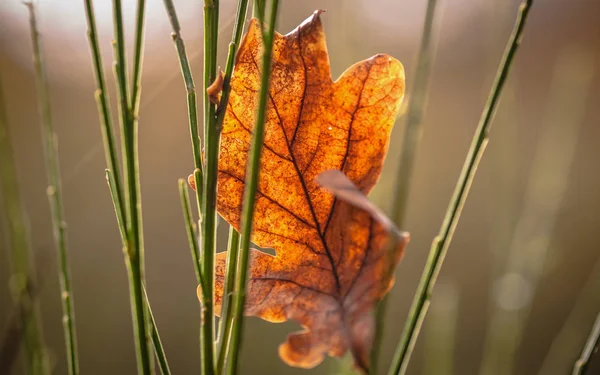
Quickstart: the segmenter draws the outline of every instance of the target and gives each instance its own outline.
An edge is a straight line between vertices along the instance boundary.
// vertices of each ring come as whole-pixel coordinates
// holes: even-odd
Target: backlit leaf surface
[[[308,368],[318,365],[326,355],[341,356],[350,349],[359,368],[368,369],[368,354],[372,339],[373,319],[370,313],[374,305],[391,288],[385,246],[389,238],[389,223],[342,196],[338,197],[317,184],[316,177],[326,170],[341,171],[355,186],[354,197],[362,201],[378,180],[387,151],[390,133],[404,94],[404,71],[400,62],[388,55],[380,54],[351,66],[336,82],[332,81],[323,28],[318,10],[297,28],[285,36],[277,34],[274,43],[274,57],[254,225],[253,242],[264,248],[274,248],[275,256],[253,249],[245,313],[273,322],[296,320],[304,327],[304,331],[292,333],[279,349],[280,357],[290,365]],[[239,51],[231,84],[232,88],[223,127],[218,176],[218,212],[239,231],[248,151],[251,140],[260,79],[261,34],[258,22],[252,19]],[[217,255],[215,302],[218,310],[222,300],[226,254]],[[401,234],[392,261],[398,262],[408,240],[407,234]]]

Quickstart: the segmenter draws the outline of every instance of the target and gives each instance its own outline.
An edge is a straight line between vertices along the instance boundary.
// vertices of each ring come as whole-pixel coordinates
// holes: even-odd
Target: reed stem
[[[252,232],[255,200],[258,186],[261,156],[264,137],[264,127],[267,109],[267,102],[269,90],[275,24],[278,11],[279,1],[273,0],[271,4],[267,31],[263,30],[263,53],[261,65],[261,83],[259,92],[256,119],[250,149],[250,156],[247,166],[241,226],[241,245],[238,257],[233,300],[233,325],[231,335],[231,346],[228,352],[229,361],[227,373],[232,375],[237,373],[243,329],[245,294],[249,260],[251,236]],[[259,19],[261,28],[264,28],[264,19]]]
[[[234,286],[237,264],[237,259],[239,252],[240,233],[231,226],[229,232],[226,266],[226,270],[224,288],[222,300],[221,315],[219,326],[217,343],[218,353],[216,373],[220,375],[224,374],[231,338],[231,333],[234,322],[231,306],[232,306]]]
[[[5,233],[8,239],[9,258],[11,273],[10,279],[12,295],[17,313],[18,335],[22,337],[21,347],[24,354],[25,374],[38,375],[49,374],[48,357],[45,346],[39,308],[35,291],[37,284],[36,270],[31,259],[31,251],[24,209],[22,204],[13,150],[11,143],[7,112],[2,87],[2,79],[0,75],[0,188],[2,199],[2,213],[6,228]],[[2,365],[0,371],[9,371],[12,362],[3,349],[1,361]],[[18,346],[15,350],[15,355],[18,355]],[[15,345],[19,345],[18,341],[13,343]]]
[[[217,218],[216,210],[217,172],[220,135],[215,126],[215,116],[216,106],[211,102],[206,90],[215,79],[217,72],[216,60],[217,56],[218,16],[219,0],[204,0],[204,80],[203,84],[204,108],[204,126],[205,174],[202,183],[203,194],[201,205],[201,228],[202,248],[200,253],[202,277],[204,284],[203,289],[206,293],[202,306],[201,329],[200,335],[201,347],[201,374],[206,375],[214,375],[215,365],[214,331],[215,325],[213,299],[214,301],[214,259],[216,251],[216,240]]]
[[[196,93],[196,89],[185,46],[181,33],[181,28],[174,4],[172,0],[164,0],[164,5],[168,15],[172,28],[172,32],[171,36],[178,55],[181,70],[186,89],[187,96],[188,118],[194,161],[194,168],[199,170],[199,179],[195,181],[198,211],[201,212],[203,171],[202,156],[199,133],[198,122],[198,115]]]
[[[154,372],[149,343],[151,334],[156,339],[158,336],[144,290],[144,255],[139,174],[138,145],[138,123],[144,38],[145,0],[139,0],[137,5],[134,50],[133,78],[130,98],[128,92],[127,70],[123,24],[122,5],[120,0],[113,0],[113,13],[114,35],[113,48],[115,56],[114,70],[117,87],[117,98],[121,133],[124,181],[122,186],[115,139],[111,121],[110,108],[103,70],[92,0],[84,0],[88,29],[88,36],[97,86],[96,97],[101,122],[107,167],[107,178],[126,257],[126,264],[129,276],[130,294],[138,370],[139,374],[150,374]],[[161,357],[165,354],[159,339],[153,341],[162,371],[164,368]]]
[[[397,228],[403,228],[406,215],[408,198],[411,186],[412,172],[421,138],[422,130],[422,117],[426,107],[429,76],[432,58],[431,43],[436,4],[438,0],[428,0],[420,47],[416,61],[413,87],[405,122],[405,129],[399,165],[397,171],[397,178],[391,216]],[[371,351],[370,372],[375,375],[378,371],[381,346],[385,329],[385,319],[389,297],[389,293],[377,306],[375,313],[375,332],[373,346]],[[388,272],[393,274],[393,267]],[[390,246],[389,253],[393,251]]]
[[[29,11],[30,30],[33,48],[33,57],[42,127],[44,156],[46,164],[46,173],[48,181],[47,193],[52,219],[53,234],[59,262],[59,276],[63,316],[62,318],[67,360],[67,367],[69,375],[75,375],[79,373],[79,364],[75,322],[75,314],[73,302],[73,293],[71,283],[71,277],[68,257],[66,231],[67,226],[64,215],[57,140],[57,136],[53,129],[48,83],[46,74],[39,30],[37,25],[36,10],[33,2],[24,2]]]
[[[414,347],[429,305],[432,291],[436,281],[458,222],[475,173],[488,141],[490,126],[504,85],[521,40],[527,16],[534,0],[524,0],[519,9],[516,22],[493,84],[461,173],[438,235],[434,240],[415,297],[390,369],[388,374],[405,374]]]
[[[600,315],[599,313],[591,330],[580,357],[575,363],[573,371],[573,375],[583,375],[587,373],[588,367],[592,356],[597,353],[600,347]]]
[[[194,269],[198,285],[202,285],[202,276],[199,258],[199,247],[196,234],[196,230],[193,219],[187,184],[185,180],[179,178],[178,183],[179,193],[186,226],[186,232],[194,265]],[[200,173],[198,168],[195,173]]]

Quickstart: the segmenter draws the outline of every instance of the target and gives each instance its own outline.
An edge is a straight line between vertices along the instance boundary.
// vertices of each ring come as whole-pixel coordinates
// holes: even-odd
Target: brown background
[[[537,0],[532,10],[522,45],[496,117],[489,147],[479,170],[434,295],[432,307],[408,373],[413,374],[564,374],[569,370],[600,307],[600,173],[600,0]],[[104,176],[104,159],[93,92],[94,84],[85,33],[85,22],[82,1],[40,0],[39,14],[51,84],[53,119],[59,138],[82,374],[132,374],[135,364],[126,276],[117,229]],[[385,339],[385,363],[391,358],[432,239],[438,231],[516,13],[518,1],[440,0],[436,20],[436,48],[422,142],[416,163],[406,227],[413,239],[397,274]],[[175,182],[193,171],[183,87],[162,1],[150,0],[140,123],[140,155],[149,296],[174,374],[198,373],[198,308],[192,269]],[[29,216],[33,251],[40,260],[44,285],[41,300],[46,341],[52,352],[56,374],[66,373],[60,319],[59,291],[48,208],[26,12],[19,0],[0,1],[0,66],[25,207]],[[405,0],[301,1],[282,1],[278,30],[288,32],[317,8],[323,9],[334,78],[352,63],[380,52],[390,53],[405,64],[410,92],[414,58],[419,42],[426,1]],[[307,371],[287,368],[276,356],[277,346],[298,325],[292,322],[278,325],[248,319],[242,363],[244,374],[301,374]],[[198,88],[202,86],[202,9],[200,1],[176,1]],[[388,210],[402,138],[402,118],[394,132],[384,173],[372,197],[380,206]],[[10,312],[7,253],[3,239],[0,258],[0,333]],[[110,75],[110,1],[96,1],[106,72]],[[222,3],[219,61],[223,66],[235,9],[232,0]],[[125,1],[130,42],[135,2]],[[313,373],[335,373],[336,362],[328,359]],[[508,365],[514,352],[514,367]]]

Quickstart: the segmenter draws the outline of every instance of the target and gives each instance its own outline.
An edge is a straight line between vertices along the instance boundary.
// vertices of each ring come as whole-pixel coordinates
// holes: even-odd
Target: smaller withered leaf
[[[350,349],[358,368],[367,369],[373,329],[372,309],[392,285],[391,270],[399,260],[408,241],[408,235],[395,230],[388,219],[365,198],[379,178],[388,146],[390,133],[404,94],[404,71],[400,62],[388,55],[380,54],[351,66],[336,82],[332,81],[323,28],[318,10],[290,34],[275,36],[265,135],[254,219],[253,242],[262,247],[275,249],[275,256],[253,249],[245,313],[273,322],[296,320],[303,326],[304,331],[292,333],[279,349],[280,356],[289,365],[308,368],[318,365],[326,355],[340,356]],[[257,20],[253,19],[238,52],[223,129],[218,170],[218,213],[239,231],[249,146],[252,137],[260,78],[259,68],[262,51],[261,31]],[[226,253],[217,254],[215,302],[218,312],[222,300]],[[392,257],[387,257],[386,246],[392,232],[400,237]]]

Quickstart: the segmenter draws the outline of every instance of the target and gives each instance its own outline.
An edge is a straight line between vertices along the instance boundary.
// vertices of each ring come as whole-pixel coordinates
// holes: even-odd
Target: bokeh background
[[[495,119],[489,143],[433,296],[433,302],[408,373],[412,374],[568,374],[600,307],[600,29],[600,0],[538,0],[533,5],[524,38]],[[82,1],[40,0],[39,17],[51,87],[53,121],[58,132],[82,374],[130,374],[136,372],[126,274],[114,214],[104,176],[104,163]],[[396,274],[384,341],[384,364],[391,358],[432,240],[438,231],[518,8],[518,0],[439,0],[435,22],[435,49],[422,141],[416,163],[405,230],[411,231],[412,241]],[[172,370],[176,375],[199,372],[198,312],[194,278],[175,181],[193,170],[187,121],[185,93],[162,1],[149,0],[140,125],[140,152],[148,292]],[[56,261],[45,189],[45,179],[26,9],[19,0],[0,1],[0,66],[24,204],[29,218],[31,241],[44,284],[40,295],[46,341],[52,353],[55,374],[66,373]],[[352,63],[380,52],[389,53],[405,63],[409,101],[411,80],[425,12],[425,1],[367,0],[282,1],[278,29],[287,33],[317,8],[328,9],[323,16],[334,78]],[[242,374],[303,374],[307,371],[286,367],[277,356],[277,346],[298,324],[291,322],[276,325],[249,318],[243,347]],[[202,86],[202,1],[176,1],[198,88]],[[389,210],[403,131],[403,118],[398,118],[385,169],[372,198],[383,208]],[[0,249],[0,333],[4,330],[11,309],[8,254],[4,237]],[[112,33],[110,1],[95,1],[106,72],[112,79],[110,41]],[[222,0],[219,63],[223,67],[234,16],[234,0]],[[338,361],[328,359],[311,374],[337,373]],[[129,43],[132,39],[134,0],[125,3]],[[225,245],[226,223],[221,223],[221,250]],[[600,373],[600,363],[590,373]]]

